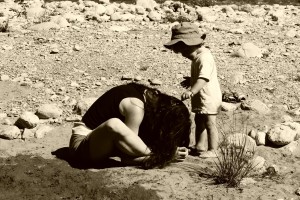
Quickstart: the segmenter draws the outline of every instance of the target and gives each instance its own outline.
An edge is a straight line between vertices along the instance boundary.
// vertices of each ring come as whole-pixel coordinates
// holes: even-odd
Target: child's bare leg
[[[112,118],[105,122],[99,126],[89,134],[88,138],[90,149],[90,158],[95,161],[103,159],[108,157],[111,155],[115,148],[117,148],[127,155],[134,156],[136,157],[149,155],[150,151],[147,147],[145,143],[130,129],[120,120],[116,118]]]
[[[208,139],[208,150],[210,151],[214,151],[218,149],[219,137],[216,122],[216,115],[207,115],[207,120],[205,125],[206,127]]]
[[[207,120],[205,115],[200,114],[196,114],[195,117],[195,126],[196,124],[195,137],[196,141],[195,148],[200,151],[205,151],[206,149],[207,133],[205,129],[207,129],[206,128],[205,124]]]

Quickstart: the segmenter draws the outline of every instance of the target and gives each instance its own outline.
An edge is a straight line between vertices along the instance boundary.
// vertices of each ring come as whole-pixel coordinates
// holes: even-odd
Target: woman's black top
[[[129,97],[137,98],[144,102],[143,91],[139,90],[137,85],[133,84],[126,84],[128,85],[123,85],[117,86],[109,90],[97,99],[87,111],[83,117],[82,120],[88,128],[93,129],[97,128],[100,125],[104,122],[111,118],[117,118],[124,122],[124,116],[120,113],[119,109],[119,105],[122,100]]]

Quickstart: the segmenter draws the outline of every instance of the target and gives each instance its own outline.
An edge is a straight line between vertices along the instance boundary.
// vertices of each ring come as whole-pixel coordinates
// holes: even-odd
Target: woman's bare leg
[[[88,135],[88,139],[90,148],[90,156],[92,160],[99,160],[107,158],[111,155],[115,148],[117,148],[124,153],[128,155],[136,157],[149,155],[151,153],[149,149],[143,141],[130,129],[120,120],[116,118],[112,118],[105,122],[99,126]]]

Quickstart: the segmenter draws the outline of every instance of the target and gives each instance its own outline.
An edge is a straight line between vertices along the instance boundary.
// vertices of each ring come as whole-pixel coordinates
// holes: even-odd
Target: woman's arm
[[[127,156],[123,156],[121,159],[122,163],[126,164],[127,165],[139,165],[146,161],[150,156],[132,157]],[[172,161],[173,162],[183,162],[186,158],[188,154],[188,149],[185,147],[178,147],[174,158]]]
[[[150,156],[133,157],[127,157],[125,156],[121,158],[121,162],[127,165],[140,165],[147,160]]]

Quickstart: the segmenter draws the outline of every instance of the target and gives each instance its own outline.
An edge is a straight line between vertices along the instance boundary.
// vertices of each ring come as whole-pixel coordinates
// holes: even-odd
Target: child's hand
[[[193,92],[189,91],[184,92],[181,96],[181,100],[183,101],[192,97],[193,96]]]
[[[181,86],[185,88],[189,88],[190,86],[190,77],[184,77],[185,81],[184,79],[180,84]]]
[[[188,149],[185,147],[178,147],[175,155],[175,159],[174,160],[178,162],[181,162],[185,160],[185,159],[188,155]]]

